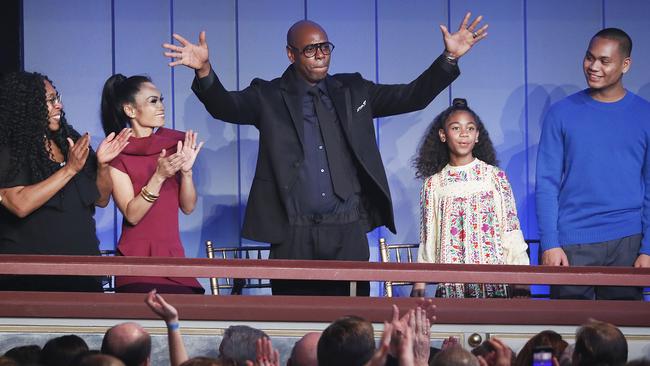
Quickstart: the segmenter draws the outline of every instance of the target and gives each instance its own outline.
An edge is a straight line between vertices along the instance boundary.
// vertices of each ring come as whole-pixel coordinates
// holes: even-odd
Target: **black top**
[[[47,254],[70,255],[99,255],[99,242],[96,235],[96,224],[93,217],[95,210],[95,202],[99,196],[94,176],[90,172],[96,172],[96,156],[91,152],[86,163],[86,167],[72,178],[67,184],[46,203],[26,217],[21,219],[10,212],[4,206],[0,207],[0,254]],[[23,166],[13,181],[3,184],[2,188],[35,184],[31,177],[31,173],[28,166]],[[7,148],[0,148],[0,177],[8,170],[9,153]],[[58,166],[56,162],[51,163]]]
[[[327,151],[332,150],[323,140],[320,122],[315,111],[313,99],[308,93],[309,85],[293,69],[288,75],[288,83],[297,90],[301,97],[301,107],[303,120],[304,154],[304,160],[296,166],[299,170],[297,180],[285,204],[290,217],[318,214],[334,214],[351,211],[355,211],[359,209],[361,186],[359,181],[357,167],[348,143],[340,126],[340,122],[327,88],[325,81],[322,80],[314,86],[320,90],[320,97],[323,104],[335,118],[334,125],[337,138],[343,142],[342,151],[338,152],[342,159],[339,163],[348,174],[346,178],[350,180],[350,184],[353,188],[354,194],[344,199],[337,197],[334,193],[330,172],[330,162]],[[201,89],[207,89],[217,79],[213,71],[205,77],[198,79]]]

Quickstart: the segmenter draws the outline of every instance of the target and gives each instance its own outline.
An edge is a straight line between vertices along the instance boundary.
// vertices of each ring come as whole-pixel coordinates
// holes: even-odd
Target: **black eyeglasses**
[[[287,45],[292,49],[296,51],[300,51],[305,57],[310,58],[314,57],[319,49],[323,55],[328,55],[332,52],[335,47],[333,43],[329,42],[322,42],[324,43],[310,44],[304,47],[301,51],[297,48],[293,46]]]
[[[56,104],[62,104],[62,97],[61,95],[57,93],[57,94],[51,97],[46,99],[45,101],[53,106]]]

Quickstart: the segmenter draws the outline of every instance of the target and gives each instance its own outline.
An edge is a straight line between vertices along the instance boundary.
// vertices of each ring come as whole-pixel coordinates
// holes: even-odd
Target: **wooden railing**
[[[650,269],[599,267],[554,267],[475,265],[408,264],[326,261],[252,260],[222,260],[173,258],[48,256],[0,255],[0,274],[79,275],[107,275],[264,278],[283,279],[397,281],[551,284],[650,286]],[[377,323],[390,318],[390,304],[394,303],[403,308],[413,307],[417,299],[405,298],[299,297],[287,296],[223,296],[167,295],[168,300],[177,306],[184,319],[195,320],[329,322],[342,315],[357,314]],[[637,326],[650,327],[650,303],[638,301],[595,301],[508,299],[436,299],[438,324],[520,324],[575,325],[583,323],[590,317],[608,321],[621,326]],[[0,317],[22,317],[152,319],[156,317],[145,307],[142,294],[41,293],[31,292],[0,292]]]
[[[650,268],[600,267],[560,267],[538,266],[438,264],[413,263],[409,264],[343,261],[293,260],[231,260],[179,258],[123,257],[0,255],[0,274],[75,275],[165,276],[176,277],[195,277],[199,278],[220,277],[321,280],[441,282],[534,284],[607,285],[636,286],[650,286]]]

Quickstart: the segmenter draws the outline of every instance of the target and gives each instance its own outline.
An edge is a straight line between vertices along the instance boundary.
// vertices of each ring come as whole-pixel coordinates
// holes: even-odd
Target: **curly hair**
[[[80,137],[79,133],[66,121],[65,114],[61,111],[60,128],[56,131],[51,131],[48,127],[48,110],[45,89],[45,81],[52,83],[47,76],[33,72],[14,72],[5,75],[0,81],[0,147],[8,150],[10,158],[7,171],[0,172],[0,182],[4,183],[13,181],[21,169],[28,169],[32,180],[31,184],[44,180],[61,167],[54,163],[51,150],[46,146],[49,139],[58,146],[65,157],[69,148],[67,140],[69,136],[74,142]]]
[[[452,113],[459,111],[465,111],[472,115],[477,126],[479,134],[479,142],[476,143],[472,151],[472,155],[490,165],[498,166],[498,161],[496,158],[496,153],[488,132],[480,118],[473,110],[469,108],[465,99],[459,98],[454,98],[452,105],[436,116],[419,146],[417,155],[413,158],[413,165],[416,170],[416,178],[424,179],[441,171],[449,162],[449,158],[450,152],[447,144],[441,141],[439,135],[439,130],[446,128],[445,124]]]

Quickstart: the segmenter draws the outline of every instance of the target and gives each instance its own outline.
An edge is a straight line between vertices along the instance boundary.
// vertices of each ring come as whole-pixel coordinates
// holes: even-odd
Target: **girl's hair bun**
[[[463,107],[467,108],[468,107],[467,102],[467,100],[463,98],[454,98],[452,102],[452,106],[455,107]]]

